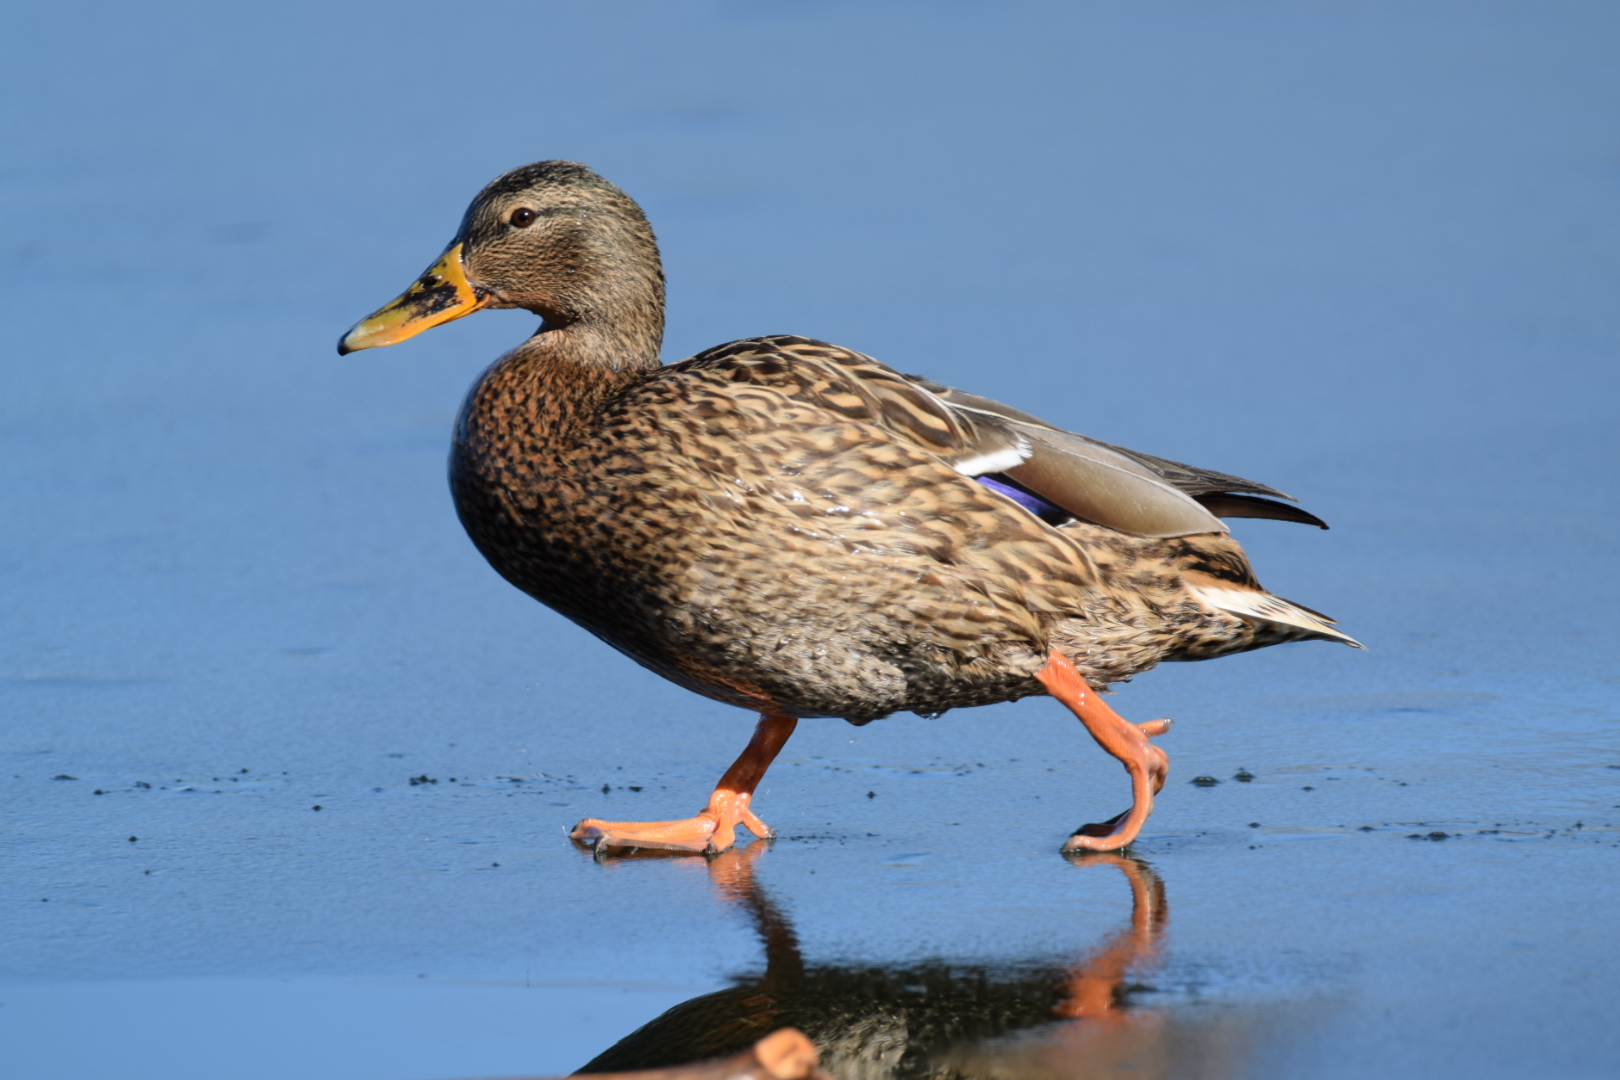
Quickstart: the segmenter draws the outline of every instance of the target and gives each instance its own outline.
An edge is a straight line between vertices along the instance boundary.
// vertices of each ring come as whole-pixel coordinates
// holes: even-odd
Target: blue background
[[[1328,534],[1276,522],[1235,523],[1268,587],[1337,617],[1371,652],[1310,644],[1148,673],[1114,699],[1129,717],[1174,716],[1171,783],[1138,851],[1165,881],[1173,922],[1146,1000],[1187,1033],[1216,1009],[1247,1032],[1221,1076],[1601,1076],[1620,1068],[1619,1001],[1620,673],[1614,572],[1620,270],[1620,10],[1605,2],[1230,3],[15,4],[0,38],[0,249],[8,268],[0,381],[0,1071],[18,1076],[447,1078],[568,1072],[661,1010],[759,964],[747,920],[713,893],[701,860],[597,866],[563,840],[578,817],[689,813],[746,738],[751,717],[673,689],[502,583],[460,533],[443,482],[449,424],[467,384],[534,325],[527,312],[484,313],[393,348],[337,358],[335,338],[435,259],[476,189],[503,170],[542,157],[583,160],[641,200],[659,234],[671,287],[666,360],[755,333],[806,333],[1020,406],[1099,438],[1276,484],[1334,525]],[[1070,828],[1122,806],[1126,782],[1056,703],[1043,699],[923,720],[804,724],[760,794],[760,812],[784,834],[756,871],[817,962],[1077,957],[1127,918],[1120,876],[1055,854]],[[1255,783],[1189,786],[1245,767]]]

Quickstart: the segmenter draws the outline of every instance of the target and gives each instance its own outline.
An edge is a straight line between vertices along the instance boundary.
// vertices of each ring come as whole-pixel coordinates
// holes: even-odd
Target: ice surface
[[[749,859],[746,888],[697,860],[595,864],[563,838],[578,817],[689,814],[746,739],[752,718],[666,685],[498,580],[459,531],[442,478],[451,417],[478,370],[533,329],[527,313],[480,314],[394,348],[337,358],[335,338],[435,259],[475,190],[507,167],[550,156],[586,161],[641,200],[659,233],[670,281],[669,359],[745,335],[794,332],[833,340],[1122,445],[1276,484],[1334,527],[1234,522],[1269,588],[1337,617],[1371,652],[1314,643],[1147,673],[1114,700],[1128,717],[1173,716],[1172,779],[1137,853],[1162,887],[1167,921],[1130,946],[1122,1026],[1012,1027],[874,1070],[956,1066],[1000,1075],[1611,1076],[1619,1069],[1620,677],[1615,556],[1620,264],[1620,15],[1611,3],[1526,2],[1063,4],[1059,3],[27,5],[8,12],[0,46],[0,246],[9,267],[0,398],[0,907],[0,1075],[444,1080],[568,1072],[677,1003],[770,974],[756,929],[769,909],[817,986],[1030,986],[1104,955],[1143,911],[1126,873],[1056,854],[1069,829],[1124,807],[1126,779],[1050,700],[874,724],[805,723],[757,803],[783,839]]]

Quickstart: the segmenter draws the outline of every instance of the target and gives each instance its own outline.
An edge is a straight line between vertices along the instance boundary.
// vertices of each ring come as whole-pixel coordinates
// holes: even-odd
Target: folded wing
[[[1011,480],[1085,520],[1141,536],[1162,537],[1226,530],[1219,517],[1266,518],[1329,527],[1315,515],[1277,499],[1293,501],[1292,497],[1267,485],[1135,451],[1060,429],[1034,416],[990,399],[912,376],[915,381],[960,413],[1001,418],[1029,440],[1034,450],[1027,460],[1004,472]]]
[[[1227,531],[1221,517],[1261,517],[1327,527],[1319,518],[1282,501],[1292,497],[1268,486],[1123,448],[1062,429],[1012,407],[917,376],[904,375],[860,353],[811,339],[784,335],[732,342],[682,362],[742,382],[765,383],[795,400],[811,403],[857,421],[878,425],[931,452],[964,476],[990,479],[998,489],[1018,488],[1074,517],[1129,534],[1159,538]]]

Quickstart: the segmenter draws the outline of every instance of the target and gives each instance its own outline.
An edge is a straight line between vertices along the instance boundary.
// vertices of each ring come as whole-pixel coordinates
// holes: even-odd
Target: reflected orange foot
[[[1118,743],[1128,748],[1123,753],[1110,747],[1122,761],[1132,779],[1133,803],[1131,808],[1103,822],[1084,825],[1077,830],[1063,846],[1063,851],[1116,851],[1125,848],[1135,840],[1152,812],[1154,796],[1162,789],[1169,772],[1168,757],[1162,749],[1151,744],[1147,739],[1170,730],[1171,720],[1163,719],[1136,724],[1121,720],[1115,730],[1121,737]],[[1134,729],[1134,736],[1125,729]]]
[[[758,838],[771,839],[776,833],[750,810],[751,794],[721,789],[713,793],[705,810],[689,819],[658,822],[611,822],[598,819],[586,819],[578,823],[570,833],[571,839],[586,844],[593,844],[598,852],[616,848],[646,848],[697,853],[718,853],[735,846],[737,825],[744,826]]]

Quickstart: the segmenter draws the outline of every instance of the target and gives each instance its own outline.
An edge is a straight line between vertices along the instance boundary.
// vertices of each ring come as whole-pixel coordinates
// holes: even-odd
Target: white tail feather
[[[1248,619],[1294,627],[1307,631],[1312,636],[1339,641],[1357,648],[1366,648],[1361,643],[1334,628],[1333,620],[1319,616],[1270,593],[1251,590],[1191,585],[1190,590],[1198,599],[1211,608]]]

